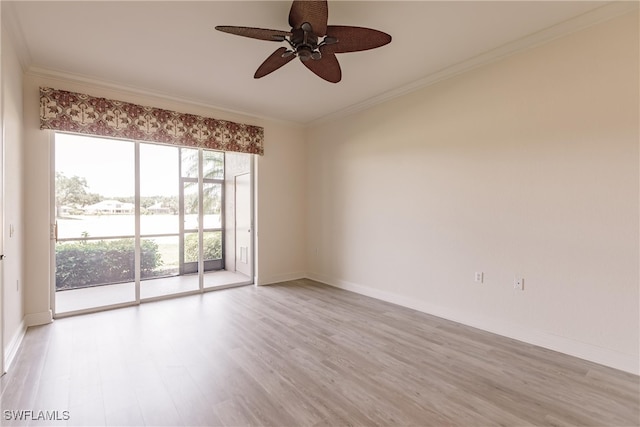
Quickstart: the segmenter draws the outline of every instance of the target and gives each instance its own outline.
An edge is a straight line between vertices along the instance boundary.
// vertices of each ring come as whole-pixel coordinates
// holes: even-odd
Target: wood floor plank
[[[343,426],[351,425],[480,426],[495,425],[518,426],[536,425],[569,426],[640,426],[640,381],[637,376],[394,305],[304,279],[263,287],[247,286],[122,309],[56,320],[53,324],[29,329],[11,371],[0,379],[0,410],[68,410],[72,419],[55,425],[112,425]],[[2,425],[43,425],[36,421],[3,420]]]

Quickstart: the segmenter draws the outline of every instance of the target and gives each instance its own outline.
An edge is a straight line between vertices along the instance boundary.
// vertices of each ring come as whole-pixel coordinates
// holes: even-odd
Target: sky
[[[134,196],[134,143],[129,141],[56,133],[55,154],[55,171],[64,173],[68,177],[77,176],[85,178],[89,187],[88,192],[97,193],[105,197],[115,197]],[[169,196],[178,194],[178,151],[177,147],[148,144],[141,144],[141,196]]]

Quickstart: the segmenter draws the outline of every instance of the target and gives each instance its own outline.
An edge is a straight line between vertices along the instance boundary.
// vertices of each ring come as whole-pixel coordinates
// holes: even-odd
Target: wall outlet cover
[[[515,278],[513,283],[514,289],[519,290],[524,290],[524,279],[522,278]]]

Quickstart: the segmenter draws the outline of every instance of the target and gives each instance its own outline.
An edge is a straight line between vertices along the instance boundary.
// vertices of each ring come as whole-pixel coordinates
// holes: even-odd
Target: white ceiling
[[[374,50],[337,55],[344,75],[339,84],[328,83],[317,77],[296,60],[262,79],[253,79],[253,73],[266,57],[283,44],[235,36],[214,30],[215,25],[235,25],[287,30],[290,1],[199,1],[193,2],[119,1],[25,1],[9,2],[4,0],[2,17],[12,33],[27,69],[69,73],[75,76],[253,115],[302,123],[309,123],[407,89],[531,44],[602,18],[608,2],[506,1],[491,2],[425,1],[329,1],[329,24],[363,26],[385,31],[394,37],[391,44]]]

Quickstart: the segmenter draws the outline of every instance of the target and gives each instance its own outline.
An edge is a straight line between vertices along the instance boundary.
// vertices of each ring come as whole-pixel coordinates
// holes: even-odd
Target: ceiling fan
[[[335,54],[360,51],[377,48],[387,44],[391,42],[391,36],[383,32],[367,28],[351,26],[337,26],[327,25],[328,17],[328,6],[326,1],[295,0],[292,4],[289,15],[289,24],[292,28],[288,31],[232,26],[215,26],[216,30],[236,35],[257,39],[278,42],[287,42],[289,46],[279,48],[268,57],[258,68],[254,75],[256,79],[263,77],[280,68],[296,57],[310,70],[318,76],[327,81],[334,83],[340,82],[342,76],[341,69]]]

